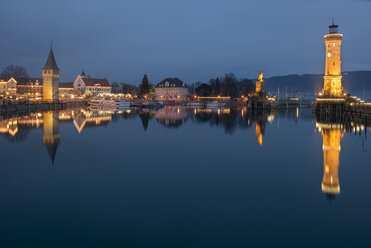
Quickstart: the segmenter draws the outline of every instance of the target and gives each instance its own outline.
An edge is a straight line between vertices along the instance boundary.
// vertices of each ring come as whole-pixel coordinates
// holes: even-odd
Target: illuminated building
[[[15,94],[15,93],[23,95],[27,94],[33,96],[37,95],[42,96],[43,94],[43,79],[41,78],[12,78],[8,81],[3,82],[8,84],[8,90],[9,94]],[[59,83],[59,95],[63,94],[67,95],[68,94],[73,94],[75,91],[73,87],[73,83]],[[1,86],[2,82],[0,79],[0,95],[1,93]],[[9,90],[9,88],[13,89],[15,90]]]
[[[62,83],[59,83],[59,94],[60,96],[65,95],[71,95],[75,93],[75,90],[73,86],[73,82],[66,82]]]
[[[322,129],[323,143],[324,165],[324,173],[322,183],[322,191],[328,194],[340,194],[340,187],[338,174],[339,162],[339,158],[341,147],[341,140],[343,136],[342,132],[340,128],[334,128],[323,125],[316,123]]]
[[[43,100],[46,101],[52,102],[60,100],[59,99],[59,72],[60,70],[57,66],[53,52],[52,47],[50,49],[49,55],[45,64],[43,68],[42,67],[43,87]]]
[[[46,147],[52,161],[53,163],[54,161],[58,146],[60,142],[59,120],[59,118],[58,120],[59,115],[57,111],[49,111],[43,113],[43,125],[44,131],[43,142]]]
[[[163,101],[183,101],[188,95],[188,88],[187,88],[185,83],[184,82],[177,78],[167,78],[162,81],[156,85],[155,90],[155,94],[156,100]]]
[[[326,60],[324,82],[323,95],[329,97],[341,97],[343,89],[341,79],[342,81],[341,70],[341,52],[342,34],[338,33],[338,25],[334,25],[334,21],[330,27],[329,25],[329,34],[325,35],[326,53]]]
[[[1,94],[5,95],[7,92],[8,85],[8,81],[4,80],[5,79],[0,79],[0,94]]]
[[[0,78],[0,95],[14,95],[16,94],[17,86],[17,82],[12,78],[8,80],[3,78]]]
[[[107,79],[94,78],[86,77],[84,71],[79,75],[78,75],[73,84],[74,88],[79,90],[83,93],[85,93],[89,92],[93,95],[97,95],[101,93],[103,94],[106,93],[111,93],[111,88],[110,84],[107,80]]]
[[[37,94],[41,96],[43,93],[43,79],[41,78],[14,78],[12,79],[16,82],[17,88],[17,94],[22,94],[37,95]]]

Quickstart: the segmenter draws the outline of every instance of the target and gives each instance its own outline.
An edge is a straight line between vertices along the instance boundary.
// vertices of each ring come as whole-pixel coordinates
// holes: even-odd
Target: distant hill
[[[277,76],[269,78],[264,79],[266,83],[266,87],[268,91],[272,93],[277,92],[278,87],[280,90],[280,95],[283,96],[286,94],[286,87],[288,95],[291,95],[291,93],[296,91],[301,95],[313,94],[321,91],[323,87],[323,75],[315,74],[306,74],[302,75],[295,75]],[[354,71],[352,72],[344,72],[342,81],[345,92],[347,92],[355,95],[359,95],[363,90],[363,84],[365,83],[367,92],[371,90],[371,71]]]

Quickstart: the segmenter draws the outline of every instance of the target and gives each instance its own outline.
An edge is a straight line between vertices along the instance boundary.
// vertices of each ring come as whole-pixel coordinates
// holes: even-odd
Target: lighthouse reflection
[[[323,139],[323,143],[322,147],[323,151],[323,176],[321,188],[324,193],[331,198],[340,194],[341,191],[339,175],[340,158],[341,146],[341,141],[345,134],[346,133],[351,133],[362,138],[362,146],[367,139],[367,129],[370,129],[370,125],[365,125],[368,123],[360,122],[354,118],[344,118],[344,116],[334,114],[330,115],[325,115],[317,112],[316,117],[317,121],[316,124],[316,128],[321,134]]]
[[[341,144],[341,139],[343,138],[343,134],[342,129],[340,124],[335,124],[323,123],[317,122],[316,126],[321,133],[323,138],[323,147],[322,145],[323,153],[323,164],[324,168],[322,184],[321,188],[323,192],[329,195],[333,195],[340,194],[339,171]]]

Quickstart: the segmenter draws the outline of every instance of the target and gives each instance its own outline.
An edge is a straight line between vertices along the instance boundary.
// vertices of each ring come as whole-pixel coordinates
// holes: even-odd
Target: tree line
[[[208,83],[204,83],[198,82],[194,83],[190,88],[190,92],[192,92],[197,95],[202,96],[223,96],[238,97],[242,95],[246,95],[255,91],[255,86],[253,82],[249,79],[243,78],[239,79],[232,73],[228,73],[222,77],[214,78],[210,79]]]

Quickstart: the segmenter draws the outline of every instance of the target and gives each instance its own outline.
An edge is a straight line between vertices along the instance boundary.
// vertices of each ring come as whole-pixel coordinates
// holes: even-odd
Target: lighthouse
[[[332,25],[329,26],[329,34],[325,35],[326,53],[326,60],[324,82],[323,95],[329,97],[341,97],[343,89],[342,85],[341,66],[341,53],[342,35],[338,31],[338,25],[335,24],[333,19]]]

